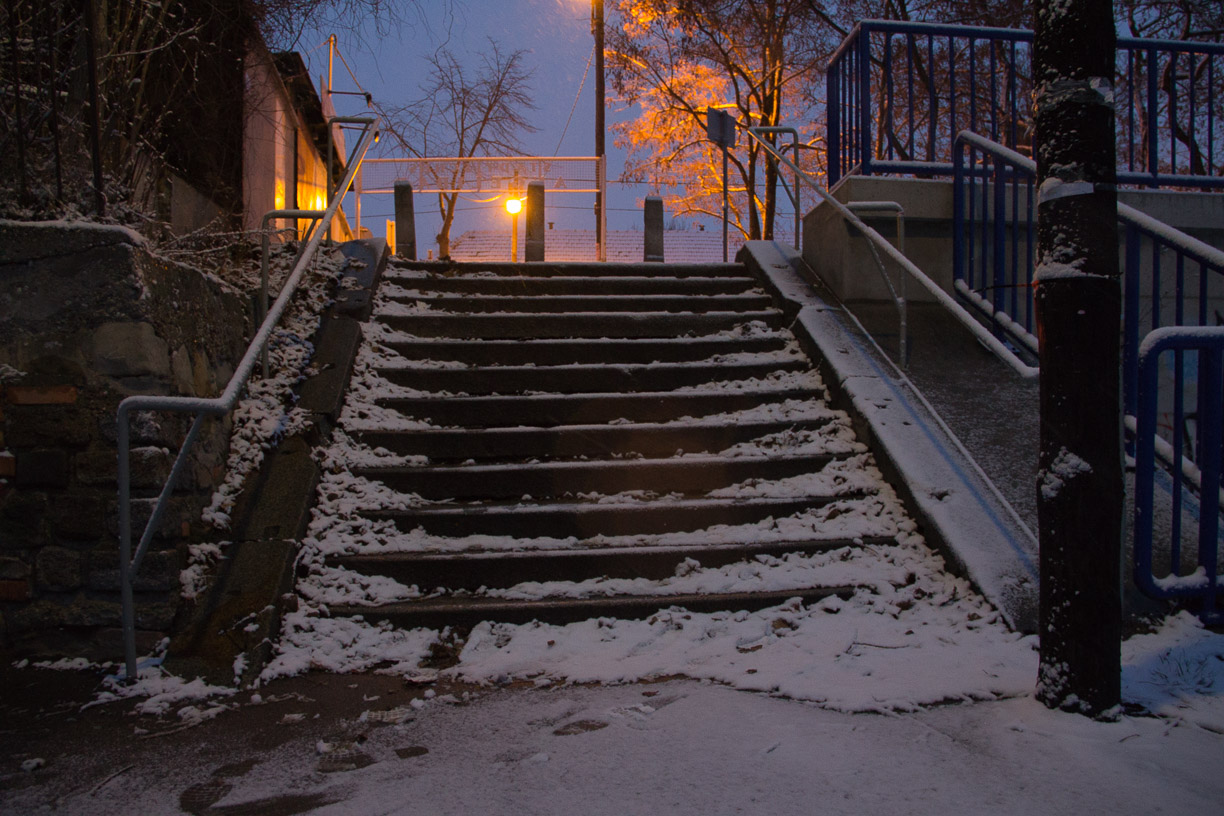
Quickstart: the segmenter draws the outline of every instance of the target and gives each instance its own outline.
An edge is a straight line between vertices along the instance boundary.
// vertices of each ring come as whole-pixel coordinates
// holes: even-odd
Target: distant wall
[[[122,228],[60,223],[34,224],[0,221],[0,480],[0,644],[49,647],[84,636],[105,641],[104,651],[116,644],[119,616],[116,409],[120,400],[130,394],[218,395],[245,349],[246,317],[244,301],[198,271],[149,255],[138,236]],[[179,605],[179,576],[186,542],[203,534],[200,513],[222,476],[228,450],[229,420],[209,421],[137,582],[138,628],[154,634],[167,631]],[[140,530],[188,426],[182,415],[137,416],[132,435],[135,526]]]

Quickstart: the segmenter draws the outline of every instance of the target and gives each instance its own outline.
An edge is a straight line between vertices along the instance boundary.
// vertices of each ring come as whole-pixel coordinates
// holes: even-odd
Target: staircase
[[[403,627],[468,628],[483,620],[568,622],[598,617],[644,617],[674,605],[699,611],[762,609],[798,597],[810,604],[869,590],[881,580],[904,584],[907,575],[852,568],[879,557],[911,525],[841,412],[828,408],[826,390],[770,299],[741,265],[472,265],[410,264],[390,262],[333,445],[322,457],[325,473],[306,558],[311,573],[299,586],[308,601],[326,605],[330,617],[358,616]]]

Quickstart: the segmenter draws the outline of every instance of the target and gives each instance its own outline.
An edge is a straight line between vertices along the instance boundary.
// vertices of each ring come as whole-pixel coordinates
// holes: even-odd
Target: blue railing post
[[[965,233],[966,223],[965,214],[964,167],[967,145],[959,143],[954,146],[953,155],[954,168],[953,177],[953,280],[966,282],[965,267],[965,248],[966,240]]]
[[[859,124],[859,157],[860,175],[870,175],[872,171],[872,127],[870,81],[871,72],[870,59],[870,28],[865,24],[860,27],[859,40],[857,44],[858,64]]]
[[[1224,422],[1224,406],[1222,400],[1221,352],[1219,347],[1209,348],[1205,346],[1198,351],[1198,436],[1199,448],[1198,465],[1201,473],[1200,492],[1202,499],[1199,522],[1199,562],[1209,582],[1216,583],[1218,568],[1219,505],[1218,501],[1221,479],[1221,447]],[[1215,617],[1216,592],[1206,592],[1202,613],[1205,620]],[[1211,502],[1208,497],[1218,498]]]
[[[1159,153],[1159,130],[1156,119],[1158,108],[1158,89],[1156,69],[1157,53],[1156,48],[1150,48],[1146,51],[1148,56],[1147,75],[1147,87],[1148,105],[1146,114],[1148,134],[1148,173],[1153,177],[1149,185],[1156,188],[1159,171],[1158,157]]]
[[[826,130],[828,186],[833,187],[841,178],[841,116],[840,93],[840,72],[841,62],[829,66],[826,76]]]

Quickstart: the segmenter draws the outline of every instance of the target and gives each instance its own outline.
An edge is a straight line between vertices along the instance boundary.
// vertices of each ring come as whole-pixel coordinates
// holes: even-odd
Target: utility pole
[[[597,159],[597,173],[606,174],[605,163],[605,89],[604,42],[604,0],[592,0],[592,31],[595,41],[595,155]],[[595,212],[597,244],[602,248],[605,240],[604,231],[605,209],[604,192],[596,192]],[[603,189],[603,184],[596,184],[599,188]]]
[[[1034,63],[1036,132],[1039,193],[1037,235],[1036,303],[1040,356],[1040,466],[1037,489],[1040,551],[1040,663],[1037,694],[1045,705],[1097,717],[1113,717],[1120,700],[1120,640],[1121,630],[1120,563],[1123,504],[1123,464],[1120,383],[1121,294],[1116,213],[1116,160],[1112,88],[1116,44],[1112,0],[1037,0],[1035,16]]]

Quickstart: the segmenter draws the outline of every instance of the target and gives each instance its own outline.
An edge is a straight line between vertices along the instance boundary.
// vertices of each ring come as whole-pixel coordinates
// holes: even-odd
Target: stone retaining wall
[[[116,410],[121,398],[135,394],[217,396],[243,353],[249,331],[244,300],[204,273],[152,256],[138,235],[122,228],[57,222],[39,224],[0,222],[0,644],[50,650],[82,646],[80,635],[92,637],[103,652],[111,649],[119,623]],[[204,534],[200,513],[223,474],[229,439],[229,420],[209,420],[136,583],[139,628],[150,633],[166,633],[179,605],[179,579],[186,543]],[[137,416],[132,429],[134,528],[138,534],[167,475],[189,423],[189,416],[164,414]]]

